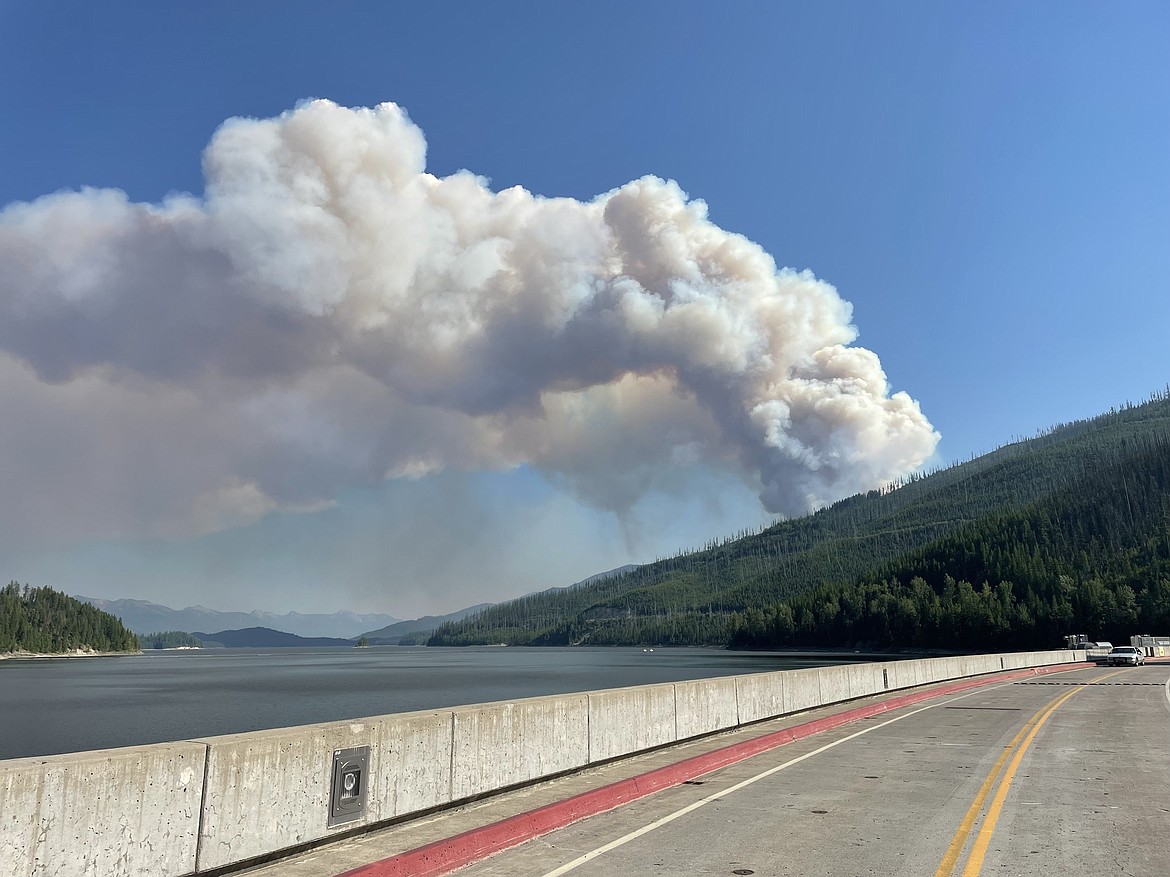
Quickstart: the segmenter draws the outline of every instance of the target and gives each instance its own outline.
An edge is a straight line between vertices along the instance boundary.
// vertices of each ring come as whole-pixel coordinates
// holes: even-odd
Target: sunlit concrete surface
[[[774,750],[544,836],[458,871],[467,875],[573,874],[688,873],[784,875],[961,874],[969,866],[984,874],[1089,873],[1156,875],[1170,854],[1170,664],[1153,664],[1135,669],[1082,668],[1024,681],[1000,683],[867,719]],[[597,768],[242,872],[251,875],[330,876],[730,743],[845,709],[840,705],[778,720]],[[991,828],[984,848],[973,857],[980,830]],[[987,814],[995,806],[994,827]]]
[[[598,816],[459,871],[463,876],[571,873],[584,877],[621,874],[908,875],[981,873],[987,875],[1080,874],[1159,875],[1170,862],[1170,665],[1121,670],[1087,669],[1038,680],[993,687],[873,719],[771,751],[701,779],[702,784],[680,786],[611,813]],[[990,777],[988,791],[948,870],[947,851]],[[789,765],[719,799],[712,796],[795,760]],[[1072,694],[1051,712],[1025,748],[1022,743],[1057,698]],[[992,767],[1031,719],[998,773]],[[994,813],[997,818],[981,853],[975,846]]]

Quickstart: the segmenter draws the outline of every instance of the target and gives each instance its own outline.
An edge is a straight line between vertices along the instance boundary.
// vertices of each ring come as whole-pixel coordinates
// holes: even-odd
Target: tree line
[[[0,652],[64,653],[77,649],[91,649],[97,651],[137,651],[139,647],[136,636],[124,627],[120,619],[95,607],[48,587],[30,587],[13,581],[0,590]]]
[[[160,631],[138,636],[139,644],[142,649],[157,649],[180,648],[184,647],[195,648],[202,646],[201,641],[189,633],[182,631]]]

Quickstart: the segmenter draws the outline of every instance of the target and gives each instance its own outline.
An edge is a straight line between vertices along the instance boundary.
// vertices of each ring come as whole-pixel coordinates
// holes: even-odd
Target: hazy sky
[[[1170,8],[1164,3],[587,3],[0,2],[0,575],[82,594],[232,610],[383,611],[405,618],[563,585],[624,563],[642,562],[817,506],[917,469],[968,458],[1017,437],[1145,397],[1170,381]]]

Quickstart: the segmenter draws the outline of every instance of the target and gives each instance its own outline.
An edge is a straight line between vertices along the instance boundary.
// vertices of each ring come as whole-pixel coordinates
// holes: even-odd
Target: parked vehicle
[[[1145,654],[1139,649],[1132,646],[1117,646],[1112,649],[1105,658],[1105,662],[1109,665],[1124,665],[1137,666],[1145,663]]]

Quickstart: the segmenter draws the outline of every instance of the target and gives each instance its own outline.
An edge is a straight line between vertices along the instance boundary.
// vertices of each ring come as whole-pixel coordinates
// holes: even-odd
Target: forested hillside
[[[0,591],[0,653],[23,651],[35,653],[63,653],[79,649],[107,652],[116,651],[137,651],[138,645],[135,635],[124,627],[119,619],[88,604],[47,587],[32,588],[11,582]]]
[[[1002,644],[1046,645],[1069,624],[1096,631],[1138,623],[1156,626],[1158,547],[1167,541],[1167,487],[1158,474],[1170,442],[1170,393],[1138,406],[1129,405],[1094,419],[1065,425],[960,465],[912,479],[894,489],[851,497],[808,517],[792,520],[579,588],[538,594],[498,605],[465,621],[440,627],[430,643],[593,644],[707,644],[771,645],[871,643],[875,644],[964,646]],[[920,617],[930,618],[938,599],[941,626],[929,636],[930,625],[859,623],[854,599],[867,604],[914,606]],[[985,580],[995,587],[1012,582],[1009,616],[995,615],[989,595],[982,598],[993,621],[976,624],[968,591],[982,593]],[[1138,607],[1131,614],[1113,612],[1109,603]],[[983,565],[971,558],[972,544],[987,558]],[[950,600],[967,608],[942,612]],[[1050,602],[1050,612],[1037,605],[1041,595]],[[900,609],[870,614],[895,617]],[[835,595],[841,617],[829,608]]]
[[[1041,645],[1055,646],[1066,633],[1088,633],[1091,637],[1126,643],[1132,634],[1170,631],[1170,438],[1151,436],[1115,449],[1107,458],[1088,461],[1085,469],[1072,475],[1069,485],[1022,510],[989,516],[923,550],[912,552],[861,584],[827,584],[761,610],[752,609],[734,618],[731,644],[744,647],[862,643],[877,645],[913,644],[930,648],[1025,648]]]

